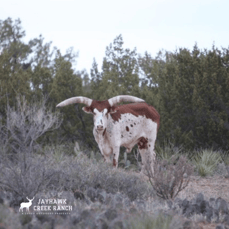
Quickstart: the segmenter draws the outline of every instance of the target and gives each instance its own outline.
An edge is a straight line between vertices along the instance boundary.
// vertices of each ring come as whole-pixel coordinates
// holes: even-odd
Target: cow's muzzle
[[[101,125],[97,125],[97,129],[98,131],[102,131],[103,130],[103,126]]]

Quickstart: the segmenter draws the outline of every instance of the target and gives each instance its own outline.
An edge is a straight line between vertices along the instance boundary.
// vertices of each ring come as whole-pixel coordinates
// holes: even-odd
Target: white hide
[[[157,124],[150,119],[148,119],[144,116],[139,116],[137,117],[131,114],[121,114],[121,119],[117,121],[113,120],[110,114],[108,114],[107,125],[105,126],[103,131],[97,131],[96,126],[94,126],[93,134],[102,154],[107,162],[112,162],[112,159],[115,159],[116,167],[118,166],[118,160],[119,156],[120,146],[124,146],[126,148],[127,152],[131,152],[132,148],[139,142],[139,138],[143,137],[148,139],[148,144],[147,142],[148,149],[139,149],[142,159],[143,164],[147,163],[147,150],[149,153],[148,157],[153,161],[155,157],[154,147],[157,133]],[[106,131],[104,135],[104,133],[106,127]],[[96,116],[100,114],[97,113]],[[129,129],[129,131],[126,130]]]

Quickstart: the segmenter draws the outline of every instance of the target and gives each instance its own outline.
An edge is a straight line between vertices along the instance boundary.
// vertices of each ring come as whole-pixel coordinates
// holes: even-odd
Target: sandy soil
[[[225,178],[224,176],[218,176],[214,175],[216,176],[208,177],[204,178],[199,176],[192,176],[189,185],[183,190],[179,193],[177,197],[182,198],[186,198],[189,200],[193,198],[199,193],[203,193],[206,200],[209,200],[209,198],[213,198],[218,199],[216,198],[220,197],[224,199],[229,203],[229,178]]]

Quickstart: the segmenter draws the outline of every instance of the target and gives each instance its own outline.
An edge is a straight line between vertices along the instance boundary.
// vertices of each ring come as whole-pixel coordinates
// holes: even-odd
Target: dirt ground
[[[179,193],[177,197],[183,199],[187,198],[189,200],[195,198],[198,193],[202,193],[204,196],[205,200],[209,201],[210,198],[215,198],[216,200],[219,196],[220,197],[227,201],[228,205],[229,203],[229,178],[226,178],[225,175],[216,175],[207,177],[195,176],[191,176],[190,181],[187,187]],[[210,224],[206,222],[202,222],[197,219],[195,219],[199,227],[199,228],[206,229],[215,229],[218,224],[212,223]],[[144,176],[141,176],[143,178],[146,180],[148,179]]]
[[[186,198],[189,200],[193,198],[199,193],[203,193],[206,200],[210,200],[208,199],[213,198],[217,199],[219,197],[223,198],[225,200],[229,203],[229,178],[225,178],[224,176],[220,176],[214,175],[216,176],[208,177],[204,178],[199,176],[192,176],[189,185],[183,190],[178,194],[178,197],[184,199],[182,198]]]
[[[229,203],[229,178],[225,178],[224,176],[214,175],[216,176],[208,177],[204,178],[199,176],[192,176],[189,184],[188,187],[179,193],[177,197],[181,198],[182,199],[186,198],[190,200],[195,197],[198,193],[203,193],[205,199],[208,200],[211,198],[215,198],[216,200],[219,196],[225,200]],[[212,223],[210,224],[206,222],[201,222],[197,224],[201,227],[199,228],[208,229],[215,229],[217,225],[217,224]]]

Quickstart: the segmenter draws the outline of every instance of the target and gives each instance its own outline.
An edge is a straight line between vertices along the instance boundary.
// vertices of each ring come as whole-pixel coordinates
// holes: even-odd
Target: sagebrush
[[[153,171],[148,165],[147,171],[146,169],[146,174],[153,188],[156,192],[157,196],[158,196],[164,199],[174,199],[178,194],[181,191],[187,187],[189,183],[190,179],[190,177],[193,171],[193,167],[189,164],[185,156],[180,156],[178,159],[176,156],[172,156],[169,161],[165,160],[159,161],[161,160],[156,160]]]

